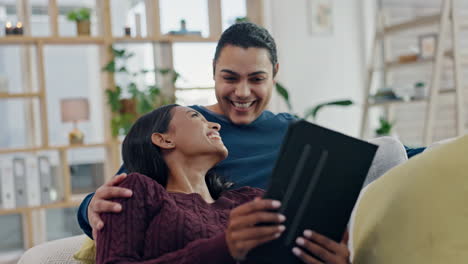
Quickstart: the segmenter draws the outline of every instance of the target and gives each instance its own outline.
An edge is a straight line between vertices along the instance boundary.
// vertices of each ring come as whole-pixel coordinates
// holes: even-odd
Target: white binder
[[[41,203],[40,182],[39,177],[39,173],[38,160],[36,156],[28,156],[26,159],[26,185],[28,206],[39,206]]]
[[[0,208],[3,208],[3,198],[2,191],[3,187],[2,180],[3,168],[2,164],[3,166],[3,162],[0,158]]]
[[[17,157],[13,159],[13,169],[14,181],[15,195],[16,207],[26,207],[28,204],[27,199],[26,176],[26,163],[24,158],[21,158]]]
[[[57,199],[57,194],[55,189],[53,185],[53,181],[52,170],[50,162],[48,157],[46,156],[41,156],[38,158],[39,166],[40,189],[41,196],[41,200],[42,204],[48,204],[56,201]]]
[[[1,201],[2,199],[1,207],[4,209],[11,209],[15,208],[15,191],[14,184],[13,165],[12,160],[7,158],[2,158],[0,161],[0,183]]]

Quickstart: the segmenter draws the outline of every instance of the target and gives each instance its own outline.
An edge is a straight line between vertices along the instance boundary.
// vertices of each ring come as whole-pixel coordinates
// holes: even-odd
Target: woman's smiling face
[[[228,150],[224,145],[219,132],[221,128],[219,124],[207,121],[203,115],[191,108],[178,106],[173,109],[172,118],[169,125],[169,130],[167,134],[175,146],[174,149],[179,151],[189,156],[194,155],[217,155],[220,159],[218,162],[226,158],[228,154]]]

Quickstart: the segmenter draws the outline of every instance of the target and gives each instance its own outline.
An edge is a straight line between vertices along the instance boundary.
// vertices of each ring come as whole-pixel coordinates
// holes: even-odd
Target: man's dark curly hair
[[[274,75],[276,74],[275,70],[275,66],[277,63],[277,53],[276,46],[275,42],[273,38],[266,29],[257,25],[253,23],[247,22],[238,23],[231,26],[223,32],[218,42],[214,58],[215,63],[217,61],[223,48],[227,45],[231,45],[244,48],[246,49],[251,47],[258,48],[266,48],[269,54],[269,58],[273,66],[273,71]]]

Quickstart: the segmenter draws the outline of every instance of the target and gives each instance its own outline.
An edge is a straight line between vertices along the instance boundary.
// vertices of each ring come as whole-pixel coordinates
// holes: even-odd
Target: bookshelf
[[[468,26],[465,21],[461,20],[460,12],[453,0],[442,0],[438,13],[430,15],[425,15],[391,25],[386,25],[384,10],[380,9],[377,13],[375,36],[371,53],[371,61],[368,65],[366,83],[364,89],[363,108],[361,127],[361,138],[369,137],[369,112],[371,108],[381,107],[387,120],[394,119],[394,106],[421,104],[425,105],[423,130],[421,136],[423,145],[428,145],[434,141],[434,134],[437,111],[440,111],[440,95],[449,95],[455,98],[452,108],[455,114],[455,127],[451,129],[456,132],[456,136],[462,136],[465,132],[464,85],[462,73],[462,65],[467,65],[468,59],[462,55],[460,44],[460,31]],[[392,71],[403,69],[409,73],[414,71],[415,67],[431,66],[430,79],[430,87],[427,96],[423,98],[404,100],[373,101],[371,97],[372,87],[376,72],[382,72],[382,87],[393,86],[390,80]],[[422,58],[408,62],[402,62],[398,60],[388,59],[390,52],[390,38],[398,34],[426,27],[437,26],[437,30],[432,34],[436,36],[434,57]],[[453,64],[453,87],[441,89],[441,82],[443,77],[445,60],[450,60]],[[380,59],[380,67],[376,66]],[[411,38],[409,34],[404,37]]]
[[[22,92],[0,92],[0,101],[21,100],[36,100],[38,105],[36,114],[31,102],[25,102],[25,108],[32,113],[28,125],[28,135],[31,139],[29,146],[10,148],[0,148],[0,155],[33,155],[45,152],[52,152],[59,156],[59,177],[63,184],[63,199],[49,204],[5,209],[0,208],[0,216],[17,214],[22,216],[22,222],[24,249],[27,249],[45,241],[37,233],[44,233],[44,230],[35,230],[34,226],[40,221],[45,221],[37,217],[37,212],[43,212],[47,209],[60,208],[70,208],[78,206],[86,194],[72,194],[69,158],[69,151],[80,149],[94,149],[99,148],[105,150],[104,171],[103,180],[108,181],[120,166],[120,141],[111,134],[110,122],[112,115],[106,101],[105,90],[111,87],[115,87],[115,79],[113,73],[99,72],[99,91],[101,100],[99,104],[102,108],[102,115],[97,119],[104,124],[104,140],[100,142],[88,142],[77,145],[57,145],[50,142],[49,137],[51,129],[48,124],[49,115],[48,108],[48,89],[46,80],[47,74],[44,58],[45,49],[53,45],[68,46],[92,46],[98,49],[99,59],[99,69],[112,59],[112,55],[108,48],[112,45],[151,44],[159,61],[154,60],[155,67],[174,68],[173,61],[172,44],[177,43],[216,43],[222,31],[222,0],[206,0],[208,11],[208,17],[210,34],[206,37],[189,35],[167,35],[161,33],[160,8],[160,0],[143,0],[145,7],[146,36],[123,37],[112,35],[112,14],[111,10],[113,2],[109,0],[96,0],[95,8],[97,32],[89,36],[60,36],[59,9],[60,0],[48,0],[49,36],[31,36],[31,5],[30,0],[16,0],[17,18],[23,22],[25,31],[23,36],[0,36],[0,46],[32,47],[21,49],[25,80],[31,80],[37,77],[37,87],[35,91],[27,81]],[[263,24],[263,0],[245,0],[246,13],[252,23]],[[161,92],[175,95],[176,90],[182,90],[172,85],[160,85],[165,89]],[[191,87],[183,90],[200,90],[213,89],[212,87]],[[32,58],[31,50],[35,52],[36,57]],[[165,81],[154,78],[160,82]]]

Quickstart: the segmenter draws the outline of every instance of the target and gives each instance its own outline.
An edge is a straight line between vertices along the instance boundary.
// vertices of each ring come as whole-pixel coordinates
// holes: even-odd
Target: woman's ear
[[[159,133],[153,133],[151,137],[152,143],[163,149],[171,149],[175,148],[175,145],[173,141],[169,139],[169,138],[167,135]]]

